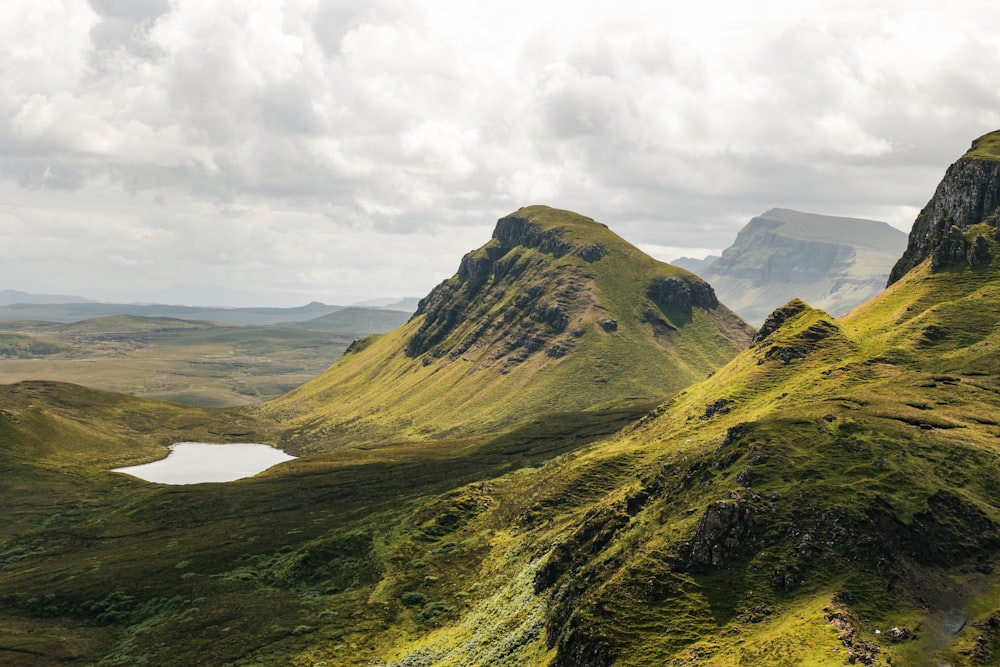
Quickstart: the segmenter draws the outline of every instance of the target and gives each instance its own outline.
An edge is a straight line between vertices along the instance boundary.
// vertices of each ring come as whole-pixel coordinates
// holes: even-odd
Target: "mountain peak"
[[[976,139],[969,150],[949,167],[931,199],[920,212],[910,232],[907,248],[890,273],[888,284],[892,284],[925,260],[931,258],[931,270],[935,271],[963,262],[973,266],[983,263],[984,257],[980,254],[986,240],[977,242],[982,233],[996,234],[1000,223],[1000,131],[995,131]],[[970,228],[981,223],[986,226],[978,232]]]
[[[596,261],[607,252],[600,241],[607,241],[612,235],[606,225],[583,215],[542,205],[536,205],[523,208],[498,220],[492,236],[504,249],[519,246],[535,248],[559,258],[572,251],[587,261]]]
[[[654,259],[589,217],[544,206],[530,206],[500,218],[489,242],[463,256],[456,274],[439,284],[422,301],[409,323],[336,363],[327,373],[282,400],[310,420],[352,428],[355,439],[389,435],[422,437],[435,433],[462,434],[496,424],[510,424],[544,412],[586,409],[623,400],[660,399],[712,372],[749,343],[751,328],[717,300],[713,289],[696,275]],[[340,402],[359,406],[360,414],[326,407]]]
[[[963,156],[963,158],[990,161],[1000,161],[1000,129],[986,134],[974,140],[969,150]]]

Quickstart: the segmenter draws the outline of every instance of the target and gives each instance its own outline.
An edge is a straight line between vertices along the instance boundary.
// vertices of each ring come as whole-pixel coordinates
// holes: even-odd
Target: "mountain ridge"
[[[527,418],[542,411],[584,409],[623,399],[653,401],[710,372],[748,341],[751,329],[717,300],[710,287],[695,275],[653,259],[588,217],[535,205],[499,219],[490,242],[462,257],[457,273],[432,290],[406,325],[381,337],[360,342],[322,376],[275,402],[274,409],[307,431],[320,428],[327,438],[425,437],[433,432],[454,435]]]

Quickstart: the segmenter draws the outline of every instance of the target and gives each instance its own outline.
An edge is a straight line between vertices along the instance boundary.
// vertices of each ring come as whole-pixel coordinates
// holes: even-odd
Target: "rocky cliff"
[[[965,260],[972,266],[986,264],[990,259],[984,255],[986,240],[966,239],[966,232],[974,225],[982,223],[993,229],[990,233],[997,234],[1000,226],[1000,130],[976,139],[965,155],[949,167],[931,199],[919,214],[912,228],[905,251],[890,273],[888,284],[896,282],[907,272],[930,257],[932,272]]]
[[[904,247],[906,235],[883,222],[851,218],[826,216],[783,209],[772,209],[753,219],[741,230],[732,246],[700,273],[715,289],[719,299],[753,324],[760,324],[768,313],[793,298],[799,298],[834,315],[841,315],[875,295],[884,287],[889,269]]]

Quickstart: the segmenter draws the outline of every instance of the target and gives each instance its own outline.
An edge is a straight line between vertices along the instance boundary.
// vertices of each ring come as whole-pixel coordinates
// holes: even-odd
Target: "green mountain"
[[[463,257],[458,272],[423,299],[409,323],[382,337],[361,340],[324,374],[264,408],[295,432],[308,449],[403,438],[453,437],[494,432],[545,413],[583,410],[659,400],[709,374],[747,345],[752,329],[718,301],[710,286],[692,274],[652,259],[589,217],[535,205],[500,219],[489,243]]]
[[[953,230],[881,294],[839,320],[796,299],[774,311],[741,354],[648,412],[626,400],[612,408],[528,414],[492,433],[461,426],[461,411],[476,407],[446,383],[436,386],[459,405],[422,409],[407,403],[406,389],[433,401],[432,381],[468,356],[474,363],[462,382],[470,394],[488,391],[535,363],[544,366],[493,404],[501,412],[592,342],[620,331],[639,343],[636,359],[649,360],[651,286],[673,278],[700,295],[703,283],[637,255],[613,259],[628,248],[587,219],[538,207],[519,212],[451,278],[425,299],[413,320],[396,332],[358,344],[323,383],[274,404],[222,411],[189,408],[53,383],[21,383],[0,390],[0,662],[21,665],[317,665],[402,667],[458,665],[618,666],[681,665],[1000,665],[1000,259],[995,206],[958,229],[967,246],[964,260],[941,264],[935,250],[960,242]],[[177,440],[290,442],[305,456],[250,480],[179,487],[144,483],[106,470],[154,458]],[[338,449],[331,404],[339,366],[384,345],[366,381],[396,372],[398,412],[378,425],[397,436]],[[468,317],[488,303],[502,308],[537,281],[567,314],[563,330],[549,326],[551,300],[521,301],[523,326],[540,345],[507,347],[506,318]],[[985,137],[964,159],[1000,162],[999,133]],[[954,189],[928,203],[954,217],[962,199]],[[998,185],[984,166],[969,187],[983,193]],[[681,339],[683,317],[656,306]],[[426,437],[445,427],[464,433],[461,440]],[[713,311],[692,306],[689,327]],[[393,407],[372,392],[373,411]],[[585,333],[562,342],[577,321]],[[613,311],[612,295],[633,305]],[[615,355],[610,343],[589,349]]]
[[[774,208],[751,220],[739,233],[734,243],[716,260],[697,269],[697,273],[712,284],[721,300],[750,322],[758,326],[769,313],[790,299],[799,298],[836,316],[842,315],[879,293],[884,288],[890,269],[905,247],[906,235],[883,222],[862,219],[828,216]]]
[[[933,252],[897,279],[889,289],[840,321],[797,300],[772,313],[748,349],[708,379],[680,393],[630,429],[527,475],[513,475],[489,486],[484,510],[447,535],[448,559],[433,555],[445,540],[425,546],[426,571],[435,575],[456,560],[474,559],[486,590],[443,623],[395,646],[385,664],[683,665],[1000,665],[1000,465],[1000,269],[995,204],[967,223],[961,237],[978,255],[936,269]],[[488,548],[462,546],[487,529],[493,531]],[[971,183],[982,193],[1000,185],[983,166],[984,180]],[[956,215],[939,191],[929,205]]]

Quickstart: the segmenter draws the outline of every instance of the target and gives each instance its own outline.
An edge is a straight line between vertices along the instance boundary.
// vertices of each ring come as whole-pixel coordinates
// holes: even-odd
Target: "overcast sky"
[[[590,215],[662,260],[722,250],[750,218],[772,207],[880,219],[907,230],[945,170],[977,136],[1000,127],[1000,3],[956,0],[933,3],[855,0],[760,2],[372,0],[5,0],[0,7],[0,289],[77,294],[98,299],[295,306],[312,300],[344,304],[379,296],[421,296],[456,270],[462,254],[488,241],[496,219],[526,204],[544,203]]]

